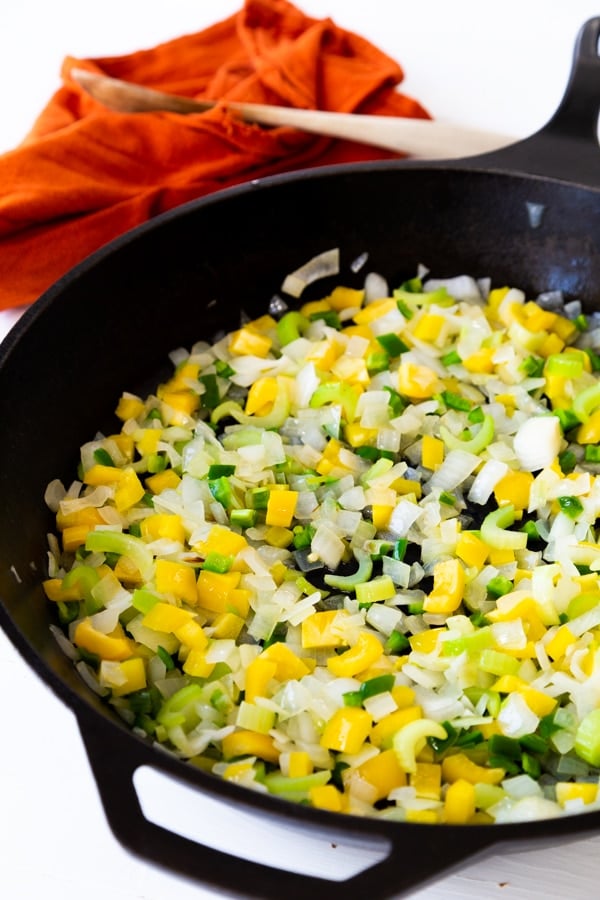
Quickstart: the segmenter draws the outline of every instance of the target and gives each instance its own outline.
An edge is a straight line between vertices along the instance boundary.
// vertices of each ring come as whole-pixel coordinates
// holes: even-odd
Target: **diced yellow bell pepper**
[[[416,762],[416,771],[410,775],[410,785],[415,789],[417,796],[426,799],[439,800],[441,795],[441,778],[442,772],[440,764],[434,763]]]
[[[373,444],[377,437],[377,429],[371,428],[366,428],[357,423],[349,423],[344,426],[344,438],[351,447],[360,447]]]
[[[211,527],[210,531],[205,539],[195,543],[193,548],[201,556],[205,558],[212,552],[216,552],[226,556],[234,556],[248,545],[245,537],[221,525],[216,524]]]
[[[193,619],[194,615],[192,612],[181,608],[167,602],[159,601],[145,614],[141,624],[155,631],[173,633],[179,628],[186,624]]]
[[[364,301],[365,295],[365,291],[361,289],[354,289],[342,286],[336,286],[327,299],[330,306],[334,310],[339,311],[350,308],[360,308]]]
[[[482,348],[464,359],[462,363],[465,369],[469,372],[475,374],[488,374],[492,373],[494,368],[493,357],[495,353],[495,349],[491,347],[482,347]]]
[[[406,811],[406,823],[419,824],[434,825],[440,822],[440,812],[435,809],[420,809],[408,808]]]
[[[597,783],[587,783],[581,782],[577,783],[565,782],[559,782],[555,784],[556,797],[557,801],[563,809],[569,801],[581,800],[585,804],[595,803],[597,799],[599,787]]]
[[[246,400],[245,409],[246,414],[250,415],[254,414],[263,415],[270,411],[274,401],[278,394],[278,382],[276,378],[272,376],[264,376],[254,381],[250,387]]]
[[[386,504],[373,503],[371,507],[372,509],[372,521],[374,528],[378,531],[383,531],[387,529],[394,507]]]
[[[228,760],[246,756],[256,756],[268,762],[277,764],[279,760],[279,751],[275,748],[272,736],[246,730],[238,730],[224,737],[222,741],[222,750],[224,758]]]
[[[513,471],[508,473],[496,483],[494,490],[494,495],[498,506],[506,504],[512,504],[516,509],[523,510],[528,507],[530,491],[534,480],[532,473],[523,471]]]
[[[313,613],[305,618],[301,624],[302,646],[305,649],[328,647],[338,647],[344,645],[345,639],[335,624],[340,622],[340,617],[347,617],[348,613],[344,610],[327,610]]]
[[[353,677],[375,663],[383,654],[383,647],[376,635],[370,632],[365,631],[360,633],[357,642],[349,649],[342,654],[329,657],[327,661],[327,668],[338,677]]]
[[[59,510],[56,517],[57,527],[61,531],[68,527],[81,525],[94,526],[98,524],[103,524],[104,520],[96,507],[84,507],[68,513],[64,513]]]
[[[431,342],[435,341],[439,336],[446,319],[441,315],[433,313],[425,313],[415,324],[412,331],[414,337],[422,341]]]
[[[520,689],[519,693],[522,695],[525,701],[534,714],[541,718],[553,712],[557,706],[558,700],[549,696],[541,691],[529,686]]]
[[[229,611],[229,597],[232,591],[238,587],[241,577],[241,572],[233,571],[225,573],[216,573],[202,568],[198,577],[197,586],[198,603],[201,607],[214,612],[221,613]]]
[[[289,753],[288,770],[288,775],[290,778],[299,777],[303,777],[312,773],[314,767],[310,755],[305,751],[293,751]]]
[[[546,337],[540,345],[537,351],[540,356],[547,357],[553,354],[561,352],[565,345],[563,340],[554,331]]]
[[[557,315],[554,323],[552,329],[559,337],[563,341],[567,344],[577,335],[577,325],[571,320],[559,315]]]
[[[115,466],[111,466],[102,464],[94,464],[84,473],[83,480],[84,483],[91,486],[104,485],[110,485],[118,483],[123,476],[124,470]]]
[[[123,433],[121,433],[110,435],[109,440],[113,441],[125,459],[129,462],[133,461],[134,451],[134,441],[132,435]]]
[[[424,610],[431,613],[448,614],[457,610],[462,601],[465,585],[465,570],[459,559],[452,558],[438,563],[434,567],[433,573],[434,583],[433,589],[424,601]]]
[[[227,612],[233,613],[244,620],[247,616],[250,608],[250,601],[252,594],[250,590],[243,588],[236,587],[231,590],[227,596],[226,607]]]
[[[464,779],[460,778],[448,786],[445,797],[444,808],[444,819],[447,824],[456,825],[467,824],[471,819],[475,813],[475,793],[474,784]]]
[[[567,624],[562,624],[545,645],[546,653],[554,662],[564,656],[569,646],[576,642],[576,639],[572,632],[569,628]]]
[[[499,767],[491,768],[478,765],[461,752],[446,757],[442,762],[442,776],[445,781],[451,783],[464,780],[472,784],[482,783],[487,784],[499,784],[505,777],[506,773],[504,769]]]
[[[370,303],[354,315],[354,321],[359,325],[363,325],[368,324],[394,310],[397,310],[397,302],[392,298],[377,299]]]
[[[80,585],[76,583],[67,589],[63,588],[63,580],[60,578],[52,578],[43,581],[42,585],[47,598],[54,602],[61,602],[78,601],[82,599]]]
[[[276,662],[262,656],[258,656],[246,667],[245,688],[245,700],[249,703],[254,703],[257,697],[263,697],[267,696],[267,688],[272,679],[274,679],[278,668]]]
[[[386,798],[393,789],[407,785],[406,773],[400,768],[394,749],[389,749],[381,752],[375,756],[371,757],[357,768],[358,775],[372,786],[375,790],[374,802]]]
[[[198,594],[195,569],[191,565],[163,559],[157,559],[155,569],[155,581],[157,590],[161,593],[171,594],[193,606],[198,603]]]
[[[344,348],[341,343],[333,338],[329,338],[324,340],[313,343],[306,355],[306,360],[313,363],[318,370],[325,371],[329,371],[335,362],[343,352]]]
[[[233,612],[226,612],[218,615],[211,623],[211,633],[214,638],[219,639],[236,639],[239,635],[245,623],[243,618],[239,615]]]
[[[143,413],[145,407],[143,401],[138,397],[132,394],[124,393],[120,399],[117,406],[116,413],[117,417],[123,421],[131,419],[135,419]]]
[[[93,525],[83,524],[65,527],[62,532],[62,541],[64,552],[72,552],[85,543],[86,537],[93,527]]]
[[[116,507],[119,512],[124,512],[128,510],[141,500],[145,493],[145,489],[133,468],[128,468],[122,470],[122,477],[119,481],[115,489],[114,501]]]
[[[142,457],[157,453],[159,444],[162,434],[162,430],[154,428],[144,428],[135,433],[134,437],[136,446],[139,453]]]
[[[173,469],[166,469],[153,475],[145,479],[145,484],[153,494],[158,494],[167,489],[176,489],[182,480]]]
[[[133,561],[128,557],[124,556],[120,556],[117,561],[114,567],[114,574],[121,583],[127,585],[134,586],[143,584],[144,580],[139,570]]]
[[[176,514],[158,513],[142,519],[140,524],[141,536],[146,540],[152,541],[157,539],[164,538],[182,543],[185,541],[185,530],[180,516]]]
[[[206,661],[206,650],[203,648],[191,648],[182,667],[184,672],[192,677],[204,678],[208,678],[214,669],[215,663]]]
[[[399,478],[394,481],[392,485],[393,489],[401,496],[415,495],[414,496],[417,501],[422,498],[422,486],[420,482],[411,479]]]
[[[500,567],[515,562],[515,555],[514,550],[507,548],[501,548],[489,547],[488,560],[491,566]]]
[[[158,393],[159,397],[162,402],[162,408],[163,418],[167,418],[167,424],[184,424],[186,418],[189,418],[196,410],[200,403],[200,398],[198,394],[193,391],[188,389],[180,390],[167,390],[163,387]],[[175,413],[174,415],[164,408],[165,406]]]
[[[295,654],[294,651],[283,642],[275,642],[262,651],[259,658],[266,659],[275,663],[276,667],[275,678],[282,682],[299,679],[308,674],[310,670],[306,663]]]
[[[579,444],[591,444],[600,443],[600,409],[596,409],[590,416],[587,421],[578,428],[576,437]]]
[[[500,304],[509,291],[509,287],[504,287],[500,288],[494,288],[489,292],[487,300],[487,307],[490,312],[497,313]]]
[[[445,629],[437,628],[430,628],[416,633],[409,638],[409,642],[412,650],[416,652],[427,654],[433,652],[437,647],[439,638]]]
[[[373,745],[387,749],[391,747],[393,736],[408,723],[423,718],[421,706],[411,705],[399,709],[391,713],[379,720],[372,730],[370,740]]]
[[[415,700],[416,695],[414,689],[406,685],[395,685],[391,691],[392,696],[399,709],[403,709],[413,705]]]
[[[133,657],[117,663],[120,677],[111,683],[102,678],[102,664],[100,670],[100,679],[101,683],[106,683],[111,689],[113,696],[123,696],[144,689],[147,683],[146,678],[146,673],[144,661],[141,657]]]
[[[249,355],[265,358],[268,354],[272,345],[272,341],[270,337],[255,330],[249,325],[232,333],[229,343],[228,349],[231,354],[236,356]]]
[[[324,785],[318,785],[309,789],[309,800],[312,806],[318,809],[323,809],[332,812],[342,812],[344,807],[344,795],[333,785],[328,784]]]
[[[320,741],[321,746],[327,749],[348,754],[354,754],[358,752],[369,735],[372,724],[372,718],[366,710],[358,707],[343,707],[337,709],[326,725]]]
[[[208,639],[201,625],[195,619],[191,619],[173,629],[173,633],[178,640],[183,644],[192,649],[199,650],[204,650],[208,645]]]
[[[134,644],[125,634],[120,624],[109,634],[105,634],[95,629],[89,617],[85,617],[77,625],[72,639],[75,645],[97,655],[102,659],[120,661],[127,659],[134,654]]]
[[[266,516],[266,524],[272,526],[278,526],[288,528],[292,523],[298,499],[298,491],[285,490],[283,491],[271,491],[268,498]]]
[[[536,332],[544,330],[549,331],[554,328],[556,321],[557,315],[549,310],[545,310],[533,301],[530,301],[524,305],[523,310],[525,314],[524,324],[530,330]]]
[[[457,541],[456,548],[456,554],[468,567],[482,568],[488,555],[489,548],[475,533],[466,531],[460,534]]]
[[[408,361],[402,360],[398,368],[398,381],[397,386],[400,393],[412,399],[427,399],[433,396],[440,388],[441,382],[436,372],[427,366]]]
[[[435,471],[443,463],[445,451],[445,447],[444,442],[440,439],[430,435],[424,435],[422,439],[421,460],[423,467]]]

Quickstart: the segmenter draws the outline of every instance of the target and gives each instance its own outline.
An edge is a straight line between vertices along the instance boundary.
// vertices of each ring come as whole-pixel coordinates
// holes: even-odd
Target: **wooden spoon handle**
[[[247,122],[271,126],[286,126],[321,135],[355,141],[415,156],[434,158],[458,158],[498,149],[513,142],[514,138],[475,129],[471,129],[431,120],[310,110],[260,104],[204,100],[195,100],[155,90],[80,69],[73,69],[70,76],[93,97],[107,107],[117,111],[129,113],[163,111],[185,114],[202,112],[221,104]]]

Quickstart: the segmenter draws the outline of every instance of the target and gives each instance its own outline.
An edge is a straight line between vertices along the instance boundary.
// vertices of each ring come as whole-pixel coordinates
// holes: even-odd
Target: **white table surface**
[[[108,828],[73,715],[27,667],[5,636],[0,632],[0,895],[8,900],[106,900],[166,900],[207,900],[221,894],[159,870],[124,851]],[[600,11],[593,0],[503,0],[499,4],[478,0],[304,0],[298,4],[308,15],[332,17],[339,25],[362,34],[402,63],[406,76],[402,89],[420,99],[436,118],[522,137],[541,127],[555,110],[566,84],[576,36],[582,23]],[[106,0],[96,7],[73,0],[17,0],[0,6],[0,82],[3,86],[0,126],[0,154],[17,146],[58,83],[63,56],[105,56],[131,52],[207,26],[235,12],[242,0]],[[597,897],[600,874],[600,835],[549,850],[499,851],[411,895],[416,900],[557,898]],[[257,852],[276,843],[258,822],[249,827],[194,795],[178,805],[200,823],[210,822],[210,834]],[[359,858],[355,851],[332,851],[326,841],[315,844],[301,837],[280,835],[281,842],[271,859],[311,858],[318,871],[338,876]],[[170,788],[144,793],[145,803],[165,804],[175,795]],[[0,338],[9,330],[18,313],[0,313]]]

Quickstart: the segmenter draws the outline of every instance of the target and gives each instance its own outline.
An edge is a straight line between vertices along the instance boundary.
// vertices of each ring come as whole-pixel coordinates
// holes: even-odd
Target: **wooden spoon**
[[[198,113],[222,105],[246,122],[272,126],[289,126],[312,133],[355,141],[418,157],[450,159],[491,151],[513,143],[515,139],[506,136],[431,120],[310,110],[251,103],[205,100],[196,100],[151,89],[126,81],[75,68],[70,73],[73,80],[95,99],[111,110],[129,113],[164,111],[182,114]]]

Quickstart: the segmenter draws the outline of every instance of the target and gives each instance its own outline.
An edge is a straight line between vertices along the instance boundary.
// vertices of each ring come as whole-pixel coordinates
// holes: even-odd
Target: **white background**
[[[0,895],[8,900],[106,900],[166,900],[206,900],[220,895],[160,870],[125,853],[108,829],[73,716],[28,669],[4,635],[0,633]],[[297,4],[308,14],[319,17],[331,16],[339,25],[365,36],[403,64],[406,77],[401,89],[417,97],[436,118],[521,137],[541,127],[555,110],[567,81],[575,39],[584,21],[600,12],[600,6],[586,0],[505,0],[501,3],[461,0],[302,0]],[[70,0],[15,0],[0,5],[0,78],[2,102],[0,121],[0,154],[18,145],[58,84],[63,56],[105,56],[131,52],[210,25],[238,10],[241,2],[197,0],[106,0],[96,6]],[[500,851],[412,895],[419,900],[462,898],[585,898],[598,895],[600,836],[550,850]],[[177,801],[177,812],[193,826],[209,823],[213,835],[223,829],[229,847],[246,845],[253,854],[270,846],[273,859],[308,860],[317,870],[340,874],[359,856],[354,852],[333,852],[327,842],[308,842],[296,835],[262,833],[259,822],[249,827],[223,810],[207,809],[196,796]],[[173,790],[154,790],[143,797],[160,805],[174,796]],[[0,313],[0,338],[15,316]]]

